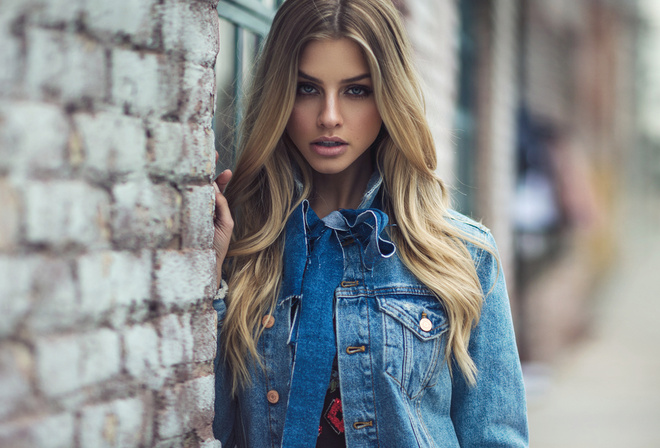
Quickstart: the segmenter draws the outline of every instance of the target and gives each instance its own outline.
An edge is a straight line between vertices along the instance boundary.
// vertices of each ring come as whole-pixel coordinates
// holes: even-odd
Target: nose
[[[327,95],[324,99],[318,118],[318,123],[320,127],[329,129],[337,127],[343,124],[343,120],[338,99],[335,95]]]

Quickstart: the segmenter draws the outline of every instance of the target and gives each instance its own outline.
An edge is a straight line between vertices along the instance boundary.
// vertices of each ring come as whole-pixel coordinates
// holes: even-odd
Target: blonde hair
[[[360,45],[369,64],[376,102],[385,129],[376,149],[376,161],[383,178],[383,209],[395,225],[390,232],[401,259],[410,271],[434,293],[444,306],[450,322],[445,355],[450,369],[452,356],[468,382],[475,382],[476,368],[468,352],[470,332],[480,315],[482,292],[473,262],[463,241],[465,237],[446,220],[448,193],[443,183],[434,173],[437,163],[434,143],[425,118],[423,100],[411,59],[409,44],[397,11],[389,0],[286,0],[278,11],[256,67],[242,126],[241,147],[234,175],[225,193],[236,224],[224,269],[229,286],[226,317],[222,329],[223,349],[231,371],[234,392],[249,381],[250,362],[260,362],[256,346],[262,331],[261,317],[274,309],[282,273],[283,231],[289,215],[312,190],[312,172],[286,135],[285,128],[294,104],[298,73],[298,57],[309,40],[347,38]],[[304,191],[297,196],[294,184],[296,173],[303,178]]]

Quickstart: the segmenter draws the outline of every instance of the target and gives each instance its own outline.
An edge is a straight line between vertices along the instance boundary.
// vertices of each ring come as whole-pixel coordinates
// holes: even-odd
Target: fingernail
[[[220,193],[220,191],[218,185],[214,182],[213,181],[213,186],[216,192],[219,193]]]

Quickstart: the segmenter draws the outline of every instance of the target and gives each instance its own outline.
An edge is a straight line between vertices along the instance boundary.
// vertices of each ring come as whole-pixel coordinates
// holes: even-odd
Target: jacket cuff
[[[228,290],[227,283],[222,279],[220,286],[214,297],[213,303],[213,307],[217,313],[218,319],[218,327],[220,327],[223,322],[226,312],[225,296],[226,297]]]
[[[228,290],[228,286],[224,279],[221,279],[221,282],[219,287],[215,295],[213,300],[224,300],[227,294]]]

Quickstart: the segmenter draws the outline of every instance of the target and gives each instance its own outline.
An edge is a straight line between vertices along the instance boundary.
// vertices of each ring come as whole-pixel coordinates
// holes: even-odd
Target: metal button
[[[346,353],[350,355],[366,351],[366,346],[350,346],[346,348]]]
[[[274,404],[278,403],[279,399],[279,394],[278,392],[274,390],[270,390],[267,394],[267,399],[270,404]]]
[[[426,317],[424,317],[420,320],[419,325],[422,331],[427,332],[428,332],[432,329],[433,325],[431,321],[431,320]]]
[[[262,325],[266,328],[270,328],[274,325],[275,321],[274,317],[271,315],[265,315],[262,319]]]

